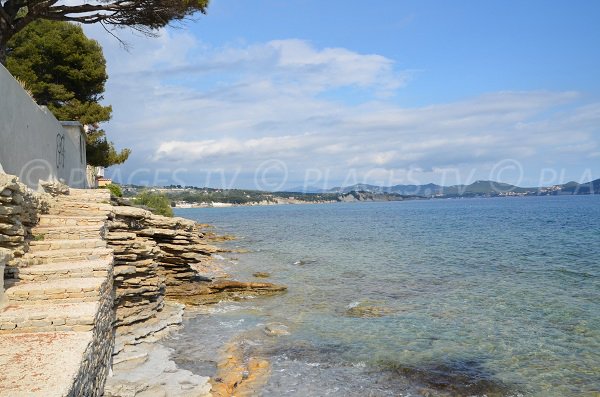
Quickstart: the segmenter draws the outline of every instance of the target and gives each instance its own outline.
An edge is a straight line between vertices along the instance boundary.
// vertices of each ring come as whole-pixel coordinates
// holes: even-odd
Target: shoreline
[[[118,341],[121,345],[120,350],[114,357],[112,377],[107,380],[105,391],[106,397],[135,395],[140,392],[149,393],[176,393],[173,395],[189,395],[179,390],[188,388],[191,396],[211,395],[215,397],[254,395],[267,380],[270,372],[270,364],[267,360],[257,357],[246,359],[235,340],[227,341],[220,346],[216,355],[218,357],[217,372],[214,376],[190,371],[179,367],[172,356],[173,350],[165,345],[167,338],[174,336],[185,327],[185,320],[193,318],[204,312],[209,313],[211,306],[229,301],[247,300],[251,297],[277,294],[285,291],[285,287],[272,284],[252,281],[237,281],[237,277],[225,271],[224,267],[218,264],[221,258],[214,258],[218,254],[235,252],[221,246],[222,242],[232,240],[233,236],[222,236],[210,231],[211,225],[201,224],[191,219],[181,218],[194,223],[202,232],[203,237],[210,245],[215,244],[211,257],[191,265],[192,269],[205,279],[194,283],[188,283],[177,293],[166,294],[164,307],[156,324],[139,332],[127,341]]]
[[[457,200],[496,199],[514,199],[537,198],[577,197],[587,197],[596,195],[594,194],[570,194],[559,195],[533,194],[531,195],[505,195],[483,196],[463,196],[441,197],[419,197],[394,200],[376,199],[355,200],[335,201],[305,201],[297,200],[293,202],[282,201],[280,202],[255,202],[242,204],[221,202],[181,205],[176,205],[172,208],[177,209],[222,208],[251,207],[289,205],[308,205],[331,204],[345,204],[366,203],[407,202],[418,201]]]

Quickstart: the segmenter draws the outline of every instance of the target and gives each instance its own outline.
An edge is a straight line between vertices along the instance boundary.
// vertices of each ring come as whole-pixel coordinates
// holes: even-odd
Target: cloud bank
[[[376,54],[362,54],[343,48],[318,48],[304,40],[292,39],[214,48],[181,31],[163,31],[158,39],[125,37],[134,46],[130,54],[121,49],[116,41],[95,27],[88,27],[88,33],[100,41],[107,57],[110,77],[105,100],[114,106],[114,117],[107,129],[118,145],[133,147],[134,152],[129,163],[112,171],[123,181],[139,182],[141,168],[165,170],[164,183],[172,183],[175,170],[177,181],[195,185],[215,184],[214,179],[207,182],[207,174],[219,173],[233,186],[256,187],[256,177],[266,163],[275,161],[286,166],[271,175],[271,179],[286,177],[284,186],[303,185],[309,173],[315,185],[330,186],[354,182],[389,184],[413,182],[439,182],[448,169],[461,170],[464,178],[486,179],[496,163],[508,159],[515,159],[526,167],[523,184],[536,184],[541,170],[549,167],[568,168],[563,178],[574,178],[585,171],[597,175],[600,152],[600,104],[586,101],[585,95],[577,92],[533,91],[492,92],[450,103],[435,103],[411,108],[397,99],[414,77],[410,71],[399,69],[393,60]]]

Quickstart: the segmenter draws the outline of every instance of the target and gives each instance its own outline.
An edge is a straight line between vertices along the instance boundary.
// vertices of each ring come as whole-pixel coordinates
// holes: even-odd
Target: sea
[[[184,327],[167,341],[179,366],[203,375],[215,375],[218,354],[224,343],[237,342],[248,357],[266,357],[271,363],[271,374],[260,396],[600,396],[600,195],[560,196],[415,200],[411,201],[184,209],[175,210],[177,215],[213,225],[216,233],[236,235],[237,239],[224,245],[237,252],[219,254],[216,261],[238,280],[267,281],[288,286],[286,294],[215,304],[186,319]],[[273,336],[264,330],[274,324],[289,333]],[[269,279],[256,279],[252,274],[257,271],[270,273]]]

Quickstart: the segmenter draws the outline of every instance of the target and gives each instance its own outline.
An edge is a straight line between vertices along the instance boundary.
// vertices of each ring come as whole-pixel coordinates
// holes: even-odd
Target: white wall
[[[50,180],[60,180],[72,187],[81,188],[87,187],[86,174],[85,141],[78,123],[69,122],[63,127],[47,109],[40,108],[29,96],[4,67],[0,64],[0,171],[18,176],[22,182],[35,190],[39,190],[39,181]]]

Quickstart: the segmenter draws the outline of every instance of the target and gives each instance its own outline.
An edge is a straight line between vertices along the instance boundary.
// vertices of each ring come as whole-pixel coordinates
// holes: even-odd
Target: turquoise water
[[[222,264],[240,279],[251,279],[255,270],[271,272],[270,281],[290,287],[285,295],[217,305],[208,313],[190,319],[171,343],[180,364],[205,373],[214,371],[214,353],[222,342],[236,336],[248,355],[268,356],[273,364],[272,375],[262,394],[266,396],[413,396],[417,395],[558,396],[598,396],[600,391],[600,196],[544,197],[411,201],[403,202],[275,206],[177,210],[177,215],[212,224],[219,233],[239,236],[229,247],[249,249],[250,253],[225,255]],[[260,331],[271,321],[289,326],[290,335],[274,337]],[[372,306],[384,311],[381,317],[352,316],[348,308]]]

